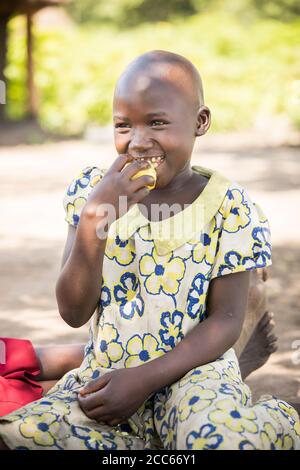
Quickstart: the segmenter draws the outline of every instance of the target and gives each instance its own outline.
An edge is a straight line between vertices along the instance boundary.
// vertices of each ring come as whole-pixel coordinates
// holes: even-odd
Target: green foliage
[[[70,14],[78,23],[105,23],[109,22],[122,28],[127,27],[133,27],[147,22],[170,21],[177,17],[183,18],[189,16],[199,13],[206,13],[210,11],[223,11],[230,14],[234,13],[243,18],[258,17],[278,19],[282,21],[290,21],[300,15],[300,5],[299,0],[185,0],[114,0],[110,1],[104,0],[73,0],[67,7]]]
[[[112,27],[78,26],[65,30],[35,31],[36,42],[35,53],[36,72],[35,77],[40,97],[39,116],[42,123],[47,128],[63,134],[81,133],[89,123],[108,124],[111,120],[111,110],[113,91],[116,80],[128,63],[141,53],[154,49],[164,49],[184,55],[197,66],[203,78],[205,101],[212,111],[212,130],[238,130],[253,125],[259,117],[285,114],[300,128],[299,104],[300,92],[300,20],[289,24],[267,19],[255,21],[244,19],[242,23],[231,14],[207,12],[187,18],[142,25],[133,29],[120,30]],[[9,52],[9,65],[6,72],[9,79],[8,96],[8,109],[10,117],[19,119],[24,113],[25,94],[24,79],[24,62],[25,58],[24,25],[20,17],[10,22],[11,38]]]
[[[192,0],[114,0],[110,2],[106,0],[75,0],[68,6],[68,10],[75,20],[81,23],[91,22],[89,23],[109,22],[120,27],[136,26],[142,23],[151,22],[164,21],[179,15],[184,16],[191,15],[197,12]]]
[[[300,5],[299,0],[253,0],[254,5],[261,15],[270,18],[279,19],[282,21],[288,21],[292,20],[300,15]]]

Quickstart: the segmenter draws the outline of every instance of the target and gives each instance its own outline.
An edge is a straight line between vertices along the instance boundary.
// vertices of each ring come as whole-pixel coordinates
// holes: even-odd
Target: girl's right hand
[[[123,154],[118,156],[99,183],[97,183],[91,192],[86,203],[86,207],[96,208],[102,204],[114,206],[116,217],[117,219],[124,214],[124,206],[120,214],[119,199],[120,196],[127,197],[127,204],[125,204],[128,211],[132,205],[136,204],[149,194],[149,190],[145,185],[153,183],[153,178],[149,176],[142,176],[132,181],[130,178],[140,170],[148,167],[148,163],[146,162],[133,161],[133,158],[127,154]],[[123,169],[127,163],[131,163],[124,169]]]

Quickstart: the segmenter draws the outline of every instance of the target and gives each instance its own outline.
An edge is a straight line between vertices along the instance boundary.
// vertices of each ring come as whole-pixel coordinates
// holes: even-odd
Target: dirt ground
[[[6,336],[31,339],[35,345],[86,341],[88,328],[73,329],[66,325],[58,314],[55,296],[55,283],[58,276],[63,248],[67,230],[62,204],[63,192],[73,177],[86,165],[93,164],[106,167],[110,165],[115,155],[110,138],[105,137],[98,142],[88,141],[66,141],[35,145],[1,146],[0,151],[1,183],[0,188],[0,308],[1,336]],[[197,142],[193,158],[193,164],[198,164],[221,171],[247,188],[253,200],[259,203],[268,217],[271,225],[273,244],[273,265],[270,269],[268,284],[270,310],[275,314],[276,332],[279,337],[279,349],[261,369],[251,375],[248,382],[253,390],[255,398],[262,394],[268,393],[287,398],[300,397],[300,221],[299,213],[300,197],[300,167],[299,148],[275,147],[266,148],[251,140],[246,147],[239,141],[226,140],[226,146],[220,138]]]

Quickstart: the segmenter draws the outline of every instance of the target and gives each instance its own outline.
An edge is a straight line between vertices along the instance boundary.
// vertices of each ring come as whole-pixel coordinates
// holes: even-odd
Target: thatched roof
[[[50,6],[57,6],[65,4],[69,2],[69,0],[1,0],[0,7],[0,15],[3,16],[29,12],[34,12],[42,8]]]

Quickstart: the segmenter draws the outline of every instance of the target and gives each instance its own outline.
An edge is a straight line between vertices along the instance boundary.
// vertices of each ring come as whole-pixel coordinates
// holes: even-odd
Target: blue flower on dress
[[[28,439],[32,439],[37,446],[44,447],[60,448],[61,447],[57,444],[57,440],[59,436],[59,432],[61,424],[59,423],[60,419],[59,416],[54,413],[48,412],[43,413],[39,414],[32,413],[28,416],[23,419],[19,427],[19,430],[22,436]]]
[[[224,256],[224,263],[220,265],[218,271],[217,276],[219,276],[232,273],[234,271],[235,273],[239,269],[244,271],[253,269],[265,266],[266,263],[264,262],[258,266],[256,261],[261,254],[256,253],[256,255],[248,256],[243,256],[236,251],[230,249]],[[255,248],[253,244],[253,249]]]
[[[242,389],[239,387],[229,383],[221,383],[219,388],[219,392],[225,395],[228,395],[233,397],[240,401],[242,401],[246,406],[245,399],[245,395]]]
[[[122,358],[124,354],[122,343],[118,341],[119,337],[119,333],[113,324],[100,322],[99,327],[99,336],[98,334],[99,341],[97,354],[97,358],[99,365],[106,368],[110,368],[113,363],[119,362]]]
[[[41,400],[38,401],[36,405],[32,406],[32,409],[34,412],[41,413],[53,412],[64,416],[70,414],[70,406],[58,396],[53,394],[49,397],[45,397]]]
[[[299,418],[297,413],[293,407],[291,405],[284,401],[273,397],[273,400],[270,400],[266,402],[262,401],[260,402],[263,407],[267,408],[270,414],[275,420],[279,419],[278,415],[280,414],[286,419],[288,419],[289,423],[293,426],[298,422]],[[300,427],[298,424],[298,428],[300,432]]]
[[[187,312],[189,316],[193,319],[198,318],[200,322],[204,320],[207,315],[204,306],[209,283],[208,279],[200,272],[193,280],[191,287],[188,293],[187,302]]]
[[[178,405],[179,420],[184,421],[188,419],[192,414],[197,414],[198,418],[201,411],[211,406],[213,402],[217,396],[214,390],[209,389],[198,385],[193,385],[186,390],[184,395],[181,399]]]
[[[130,238],[127,240],[123,240],[116,234],[113,238],[108,236],[105,249],[105,256],[111,260],[115,260],[118,265],[123,266],[127,266],[132,263],[136,256],[134,242],[132,238]]]
[[[126,319],[130,319],[134,317],[135,313],[136,313],[141,317],[144,311],[144,301],[142,297],[138,292],[139,283],[135,273],[127,272],[122,275],[120,279],[120,283],[114,287],[114,294],[116,302],[121,306],[119,310],[122,317]]]
[[[82,197],[76,197],[73,202],[67,202],[65,208],[66,213],[66,217],[65,220],[69,222],[76,227],[78,227],[77,226],[79,222],[81,213],[83,208],[86,203],[86,199]]]
[[[241,433],[245,431],[253,434],[258,433],[259,428],[256,423],[257,417],[255,413],[251,407],[246,407],[242,406],[237,402],[233,399],[222,399],[216,403],[215,409],[209,413],[209,420],[216,424],[220,424],[224,425],[229,429],[234,432]]]
[[[256,268],[260,268],[265,266],[270,259],[271,261],[271,251],[270,234],[270,230],[266,227],[255,227],[252,231],[252,236],[255,242],[252,246],[252,250],[255,262]]]
[[[235,361],[228,361],[228,367],[225,367],[222,371],[222,379],[226,382],[235,385],[239,388],[243,385],[243,382],[240,369],[238,365]]]
[[[188,372],[185,376],[181,378],[179,382],[178,381],[179,388],[181,388],[188,384],[198,384],[199,382],[203,382],[209,380],[219,380],[221,376],[219,372],[215,369],[215,367],[210,364],[205,364],[205,365],[195,368],[191,371]]]
[[[101,295],[100,302],[101,310],[102,310],[106,307],[111,303],[111,294],[109,288],[105,286],[102,286],[101,291]]]
[[[137,334],[131,337],[127,343],[126,349],[128,356],[125,362],[125,368],[134,367],[161,356],[166,352],[158,346],[159,344],[156,338],[152,334],[148,333],[142,337]]]
[[[216,250],[217,240],[217,236],[213,232],[212,228],[209,233],[201,232],[200,237],[200,241],[193,244],[192,251],[192,258],[193,262],[198,264],[205,263],[204,266],[210,267],[214,264]],[[203,269],[202,272],[203,274]]]
[[[179,291],[180,282],[183,278],[185,273],[185,263],[183,259],[179,257],[173,257],[173,254],[169,254],[162,256],[158,256],[154,248],[153,249],[151,254],[146,254],[141,257],[139,264],[139,268],[141,275],[146,277],[145,283],[144,283],[146,291],[151,294],[156,295],[160,293],[161,291],[168,295],[173,296]]]
[[[167,311],[162,313],[161,318],[161,324],[164,328],[159,330],[159,334],[162,341],[165,345],[170,347],[173,349],[179,340],[181,340],[184,336],[182,332],[182,326],[183,316],[182,312],[176,310],[172,313]]]
[[[132,263],[136,256],[135,252],[135,248],[133,239],[123,240],[117,235],[113,237],[108,236],[105,251],[105,256],[111,260],[115,260],[119,265],[123,266],[127,266]]]
[[[241,229],[249,225],[250,221],[250,209],[248,205],[244,196],[244,191],[236,188],[227,191],[227,197],[231,202],[230,207],[221,208],[221,212],[224,217],[223,231],[233,233],[237,232]]]
[[[248,440],[244,440],[239,443],[239,450],[256,450],[256,449],[255,445]]]
[[[186,448],[190,450],[190,449],[197,450],[213,450],[218,448],[223,441],[223,437],[215,432],[217,427],[210,424],[205,424],[200,428],[199,432],[193,431],[189,433],[186,439]]]
[[[68,188],[67,192],[68,196],[75,195],[80,188],[82,189],[86,188],[89,184],[91,179],[91,175],[93,168],[94,167],[87,167],[81,171],[77,178],[74,179],[71,183]]]
[[[116,450],[117,446],[115,442],[115,437],[113,433],[107,432],[100,432],[95,429],[88,428],[88,427],[79,426],[71,425],[71,431],[74,436],[82,440],[87,449],[92,450]]]
[[[173,407],[169,413],[167,420],[164,420],[161,427],[160,434],[161,440],[163,443],[164,449],[171,450],[175,450],[176,448],[177,434],[177,428],[178,420],[176,412],[176,406],[173,406]]]
[[[104,285],[104,281],[102,278],[101,292],[97,307],[97,325],[102,317],[102,314],[104,309],[111,304],[111,294],[110,289],[106,286]],[[92,338],[93,336],[93,331],[90,331],[91,335]],[[92,329],[92,323],[89,328]]]

